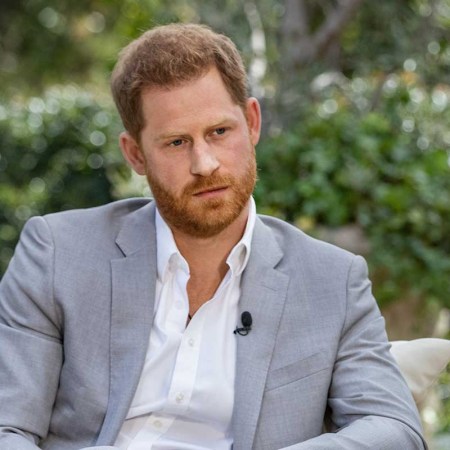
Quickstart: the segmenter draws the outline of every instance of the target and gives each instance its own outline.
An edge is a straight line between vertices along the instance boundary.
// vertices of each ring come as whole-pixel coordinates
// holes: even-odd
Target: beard
[[[231,175],[221,175],[214,173],[208,177],[199,177],[184,187],[182,192],[178,197],[161,183],[155,175],[147,168],[147,179],[159,211],[166,222],[172,227],[193,237],[207,238],[217,235],[237,219],[245,207],[252,193],[257,180],[255,155],[254,150],[247,161],[244,174],[238,178]],[[228,186],[228,191],[225,196],[217,198],[196,198],[195,193],[224,186]]]

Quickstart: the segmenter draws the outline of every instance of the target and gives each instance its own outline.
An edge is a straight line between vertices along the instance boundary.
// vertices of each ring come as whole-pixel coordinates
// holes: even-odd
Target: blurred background
[[[122,127],[109,94],[109,76],[119,50],[131,40],[153,26],[174,21],[205,23],[233,38],[240,49],[249,69],[251,90],[263,105],[264,133],[257,151],[260,178],[254,195],[260,212],[278,216],[296,225],[308,233],[364,255],[369,262],[375,295],[386,318],[390,340],[422,337],[449,337],[450,275],[450,0],[365,1],[359,0],[105,0],[1,0],[0,5],[0,277],[4,273],[24,222],[33,215],[102,204],[122,197],[150,195],[143,181],[134,177],[123,162],[116,139]],[[446,437],[450,432],[450,375],[448,371],[422,411],[423,419],[435,437],[435,448],[450,448]]]

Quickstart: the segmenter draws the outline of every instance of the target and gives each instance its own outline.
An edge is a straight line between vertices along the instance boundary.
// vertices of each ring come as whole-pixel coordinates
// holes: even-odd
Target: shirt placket
[[[170,407],[171,403],[178,405],[182,404],[184,399],[184,395],[179,393],[185,392],[185,387],[181,386],[178,395],[170,394],[174,387],[174,377],[178,370],[176,362],[174,369],[171,385],[167,399],[166,404],[162,411],[150,414],[145,422],[145,426],[140,430],[133,442],[128,448],[130,450],[150,450],[160,437],[166,433],[176,419],[176,414],[180,414],[180,408],[176,411],[172,411]],[[165,277],[165,281],[169,284],[169,292],[164,296],[166,300],[171,299],[168,321],[167,326],[170,322],[171,333],[183,329],[186,321],[188,308],[188,301],[186,291],[187,282],[189,275],[186,269],[182,269],[178,261],[175,258],[170,260],[168,270]],[[187,340],[183,337],[178,351],[177,362],[185,344],[192,348],[192,337]],[[196,366],[198,363],[198,351],[196,357]],[[192,392],[193,384],[193,379],[191,390]]]
[[[197,313],[183,333],[174,368],[172,379],[164,412],[169,414],[180,415],[184,414],[188,407],[194,388],[199,360],[200,351],[201,331],[203,328],[204,315]],[[187,294],[187,289],[188,274],[182,269],[182,276],[177,276],[174,285],[174,295],[177,299],[181,299],[188,312],[189,302]],[[184,317],[185,322],[187,318],[187,313]]]

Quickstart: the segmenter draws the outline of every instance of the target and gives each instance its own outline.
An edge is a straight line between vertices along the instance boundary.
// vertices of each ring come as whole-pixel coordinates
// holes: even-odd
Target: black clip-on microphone
[[[240,328],[236,327],[236,328],[233,332],[234,334],[238,334],[242,336],[244,336],[248,335],[248,334],[251,329],[252,322],[252,318],[251,314],[247,311],[244,311],[241,316],[242,327]]]

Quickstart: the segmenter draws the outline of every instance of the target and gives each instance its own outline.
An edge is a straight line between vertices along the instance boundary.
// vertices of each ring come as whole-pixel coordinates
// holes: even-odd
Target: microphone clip
[[[248,311],[244,311],[241,316],[242,327],[238,328],[237,326],[233,332],[234,334],[238,334],[242,336],[244,336],[248,335],[252,328],[251,326],[252,324],[252,317],[250,313]]]

